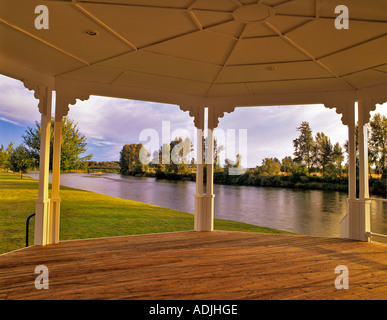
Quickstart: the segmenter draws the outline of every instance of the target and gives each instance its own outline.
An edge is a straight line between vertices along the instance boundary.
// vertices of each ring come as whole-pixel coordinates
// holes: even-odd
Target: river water
[[[214,184],[215,200],[215,218],[244,222],[256,225],[288,231],[306,235],[335,237],[339,237],[339,222],[345,214],[347,194],[334,191],[308,190],[247,186],[222,185]],[[70,173],[62,173],[61,178],[61,185],[90,191],[111,196],[143,202],[187,212],[194,213],[194,206],[195,182],[186,181],[157,180],[153,178],[124,176],[112,173],[100,174]],[[371,231],[376,233],[387,234],[387,203],[371,201]],[[29,173],[32,178],[38,179],[38,173]]]

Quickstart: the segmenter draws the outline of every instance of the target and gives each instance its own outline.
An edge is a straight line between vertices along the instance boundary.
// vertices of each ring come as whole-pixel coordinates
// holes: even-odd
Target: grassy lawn
[[[61,206],[60,239],[63,240],[93,238],[177,231],[192,230],[194,221],[192,214],[129,200],[121,199],[82,190],[65,187],[61,187]],[[28,215],[34,212],[39,182],[24,175],[20,180],[20,175],[12,173],[0,173],[0,254],[21,248],[25,246],[25,225]],[[222,230],[269,233],[288,233],[288,232],[220,219],[215,219],[215,229]],[[33,243],[34,217],[30,223],[30,243]]]

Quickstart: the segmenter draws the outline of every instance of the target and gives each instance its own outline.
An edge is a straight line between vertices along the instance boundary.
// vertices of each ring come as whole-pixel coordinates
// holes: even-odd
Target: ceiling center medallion
[[[233,12],[233,16],[236,21],[239,21],[245,23],[256,22],[260,22],[264,21],[271,16],[273,16],[275,13],[273,8],[269,6],[262,4],[258,3],[256,4],[250,4],[239,7]]]

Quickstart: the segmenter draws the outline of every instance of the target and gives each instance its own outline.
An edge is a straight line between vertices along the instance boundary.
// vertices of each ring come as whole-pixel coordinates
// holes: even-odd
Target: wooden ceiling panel
[[[275,8],[277,14],[295,15],[298,16],[314,16],[316,11],[316,7],[315,6],[316,0],[290,0],[286,2],[284,1],[276,5]]]
[[[236,96],[249,95],[252,93],[251,92],[246,84],[215,84],[211,89],[209,92],[209,96],[213,97],[220,96]]]
[[[190,81],[159,76],[155,75],[151,75],[135,72],[127,71],[115,81],[115,84],[120,85],[131,86],[129,87],[145,88],[151,90],[166,91],[179,93],[183,94],[194,95],[205,95],[210,86],[211,85],[202,83]]]
[[[266,81],[301,79],[306,78],[308,79],[313,78],[323,78],[332,77],[332,75],[312,61],[304,61],[302,62],[294,62],[275,64],[250,65],[244,66],[230,66],[225,68],[218,80],[218,82],[243,82]]]
[[[387,23],[373,23],[357,21],[350,21],[350,25],[349,29],[335,29],[334,20],[315,20],[286,34],[286,36],[310,53],[316,58],[322,57],[336,52],[362,43],[380,36],[387,33]]]
[[[27,33],[46,42],[87,62],[92,63],[110,56],[113,56],[132,49],[115,37],[105,29],[79,11],[69,2],[65,3],[53,2],[44,2],[48,9],[49,17],[49,29],[35,29],[35,19],[38,15],[34,13],[35,7],[43,2],[32,0],[22,5],[13,0],[5,0],[0,2],[0,6],[1,18],[9,24],[21,29]],[[92,36],[85,34],[85,30],[97,31],[98,35]]]
[[[122,72],[121,70],[107,68],[100,66],[95,65],[93,66],[78,69],[62,75],[63,78],[79,80],[86,81],[102,83],[106,83],[109,84],[113,82]]]
[[[323,64],[340,75],[345,75],[351,73],[378,66],[386,63],[387,55],[386,57],[387,47],[387,36],[384,36],[365,43],[337,53],[320,59]]]
[[[298,61],[308,59],[305,55],[285,41],[278,37],[267,37],[269,38],[246,39],[240,40],[231,55],[228,64],[235,65],[262,63],[271,63],[289,61]],[[270,47],[270,51],[266,49]]]
[[[156,0],[141,0],[140,2],[137,0],[116,0],[112,1],[106,0],[82,0],[82,2],[99,3],[107,4],[112,3],[116,4],[142,6],[147,6],[151,7],[152,6],[170,8],[185,8],[189,6],[192,2],[192,0],[178,0],[180,1],[172,0],[162,0],[164,1]]]
[[[220,65],[224,63],[235,44],[235,40],[203,31],[197,31],[197,32],[169,41],[160,43],[150,47],[146,50],[153,52],[177,57]]]
[[[366,0],[368,1],[360,0],[325,0],[320,2],[320,16],[325,17],[330,17],[335,18],[339,15],[335,12],[335,8],[339,5],[345,5],[349,10],[349,16],[350,20],[354,21],[358,19],[364,20],[387,21],[387,15],[386,17],[387,7],[387,1],[381,0]]]
[[[342,77],[354,86],[358,88],[364,88],[371,87],[378,84],[382,83],[386,83],[387,85],[387,72],[384,72],[376,70],[370,69],[372,70],[368,70],[360,72],[359,72],[346,76]]]
[[[138,51],[140,52],[131,53],[105,61],[100,64],[106,67],[111,67],[117,69],[140,72],[151,74],[168,76],[166,77],[178,78],[203,82],[212,82],[215,78],[221,67],[215,65],[178,58],[145,51]]]
[[[326,92],[331,91],[338,91],[348,89],[348,88],[341,80],[335,78],[331,79],[324,79],[302,80],[283,81],[254,83],[248,84],[255,94],[266,94],[287,93],[291,94],[296,93],[304,93],[319,92],[323,87]]]
[[[1,55],[10,59],[15,62],[51,76],[57,75],[67,71],[70,69],[75,69],[86,65],[85,64],[27,35],[17,30],[12,29],[1,23],[0,24],[0,41]]]
[[[197,27],[186,11],[182,10],[161,9],[153,7],[139,6],[105,5],[99,4],[94,4],[82,3],[82,7],[93,16],[138,48],[140,48],[178,37],[197,30]]]
[[[191,6],[193,9],[210,10],[215,10],[227,12],[231,12],[237,8],[238,7],[236,3],[232,0],[210,0],[212,1],[206,0],[194,0]]]

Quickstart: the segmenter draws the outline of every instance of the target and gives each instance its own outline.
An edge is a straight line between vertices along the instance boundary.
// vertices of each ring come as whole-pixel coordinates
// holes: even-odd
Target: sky
[[[179,136],[190,137],[192,141],[196,142],[196,136],[193,120],[186,112],[181,111],[178,106],[140,101],[95,96],[91,96],[88,101],[79,101],[70,107],[68,116],[76,122],[80,131],[87,137],[87,154],[92,153],[94,161],[110,161],[119,160],[119,152],[125,144],[136,143],[142,143],[151,151],[163,142]],[[236,108],[233,113],[227,114],[220,119],[218,128],[214,135],[218,138],[219,144],[225,146],[221,156],[222,160],[227,157],[234,160],[236,154],[242,153],[242,166],[251,168],[262,164],[262,159],[276,157],[280,160],[286,156],[293,156],[294,149],[292,142],[299,134],[297,130],[302,121],[308,121],[315,137],[316,132],[324,132],[331,140],[332,144],[338,142],[343,145],[348,136],[348,130],[341,122],[341,115],[336,114],[335,110],[326,108],[322,105],[304,105],[300,106],[281,106]],[[34,92],[26,89],[20,81],[0,75],[0,144],[6,147],[11,141],[17,146],[23,142],[22,136],[29,126],[35,128],[35,121],[40,122],[40,114],[38,110],[38,100],[34,98]],[[387,116],[387,104],[379,105],[371,115],[378,112]],[[236,141],[234,148],[232,140]]]

